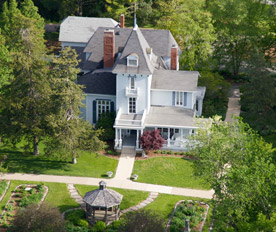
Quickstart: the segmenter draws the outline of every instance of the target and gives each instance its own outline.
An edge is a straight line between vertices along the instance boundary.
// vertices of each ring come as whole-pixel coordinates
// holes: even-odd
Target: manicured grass
[[[21,184],[43,184],[48,187],[48,193],[46,197],[45,202],[48,202],[50,205],[58,207],[60,210],[62,212],[68,209],[78,207],[79,205],[71,198],[66,186],[66,184],[60,183],[49,183],[26,181],[11,181],[11,183],[7,192],[5,196],[0,204],[0,213],[2,212],[3,208],[10,197],[12,191],[14,191],[16,187],[17,186]]]
[[[212,211],[213,211],[213,207],[211,203],[211,200],[207,199],[205,199],[186,197],[173,195],[163,194],[159,194],[157,198],[151,203],[145,207],[145,209],[154,211],[166,220],[166,224],[173,210],[176,203],[181,200],[194,200],[201,201],[206,203],[210,206],[205,225],[203,231],[207,231],[211,221]]]
[[[200,178],[193,175],[192,165],[194,161],[190,160],[186,160],[181,158],[165,157],[156,157],[145,160],[140,160],[136,161],[134,166],[133,173],[139,176],[137,181],[142,182],[163,185],[181,187],[197,189],[210,189],[207,183],[206,183]]]
[[[13,173],[23,173],[40,174],[63,175],[76,176],[99,177],[106,177],[106,172],[111,171],[115,173],[118,162],[118,160],[110,158],[94,153],[83,152],[77,160],[77,164],[71,164],[70,161],[71,161],[70,157],[66,160],[58,160],[54,157],[50,157],[43,154],[43,147],[40,149],[42,150],[41,155],[35,156],[23,153],[23,149],[18,146],[14,148],[6,146],[0,146],[0,154],[7,154],[8,158],[5,162],[4,166],[8,168],[8,172]]]
[[[123,199],[120,205],[120,209],[123,210],[135,205],[136,205],[147,198],[149,194],[148,192],[138,191],[134,190],[130,190],[115,188],[110,188],[112,189],[123,195]],[[77,185],[76,185],[75,186],[81,196],[84,196],[86,192],[88,192],[94,190],[98,188],[98,186]]]

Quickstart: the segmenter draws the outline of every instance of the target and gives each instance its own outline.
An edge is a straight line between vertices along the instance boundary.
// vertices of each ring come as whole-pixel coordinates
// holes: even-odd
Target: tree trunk
[[[38,146],[39,142],[38,141],[38,137],[36,136],[34,136],[33,141],[33,155],[39,155],[39,150]]]
[[[72,158],[72,164],[76,164],[77,162],[77,158]]]

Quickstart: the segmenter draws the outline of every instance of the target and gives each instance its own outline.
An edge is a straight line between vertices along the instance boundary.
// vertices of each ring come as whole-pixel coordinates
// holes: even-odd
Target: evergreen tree
[[[43,29],[44,29],[44,19],[39,15],[38,10],[38,9],[34,4],[32,0],[25,0],[21,3],[20,8],[20,10],[23,15],[29,18],[36,19],[37,21],[38,22],[36,24],[38,28]]]
[[[72,158],[72,162],[76,164],[76,159],[79,154],[80,149],[88,151],[97,151],[103,148],[103,143],[97,138],[101,134],[101,130],[95,130],[89,122],[80,118],[80,106],[83,106],[82,102],[84,98],[84,96],[81,85],[76,84],[76,80],[79,69],[76,68],[78,64],[77,55],[75,51],[68,47],[61,51],[60,56],[52,59],[52,69],[51,73],[52,85],[52,89],[53,93],[51,99],[52,104],[51,113],[46,117],[51,128],[51,141],[48,145],[50,152],[57,151],[69,154]]]
[[[49,105],[48,101],[51,93],[49,78],[47,77],[48,69],[47,63],[45,58],[46,50],[43,37],[43,30],[36,27],[37,20],[28,18],[19,13],[12,15],[14,24],[10,29],[10,33],[7,37],[7,43],[10,49],[12,68],[12,73],[15,78],[9,83],[9,85],[1,95],[0,116],[1,129],[2,128],[1,132],[4,138],[9,138],[15,141],[19,141],[23,138],[29,142],[33,141],[33,154],[39,154],[38,145],[40,140],[45,134],[47,124],[45,119],[48,112]],[[8,37],[12,35],[12,38]]]

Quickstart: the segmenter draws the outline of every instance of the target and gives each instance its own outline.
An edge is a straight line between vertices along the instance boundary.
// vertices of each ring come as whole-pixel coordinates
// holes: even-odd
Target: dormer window
[[[138,62],[139,58],[137,54],[134,53],[130,54],[127,58],[127,66],[136,67],[138,67]]]

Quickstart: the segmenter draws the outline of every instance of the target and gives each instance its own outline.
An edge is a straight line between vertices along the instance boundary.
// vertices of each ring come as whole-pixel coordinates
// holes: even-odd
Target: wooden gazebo
[[[103,221],[108,224],[113,221],[118,220],[120,216],[120,209],[119,207],[123,197],[124,196],[111,189],[106,188],[106,184],[104,181],[100,181],[99,184],[99,189],[94,190],[86,193],[83,199],[83,200],[86,204],[86,216],[89,223],[93,225],[96,221]]]

